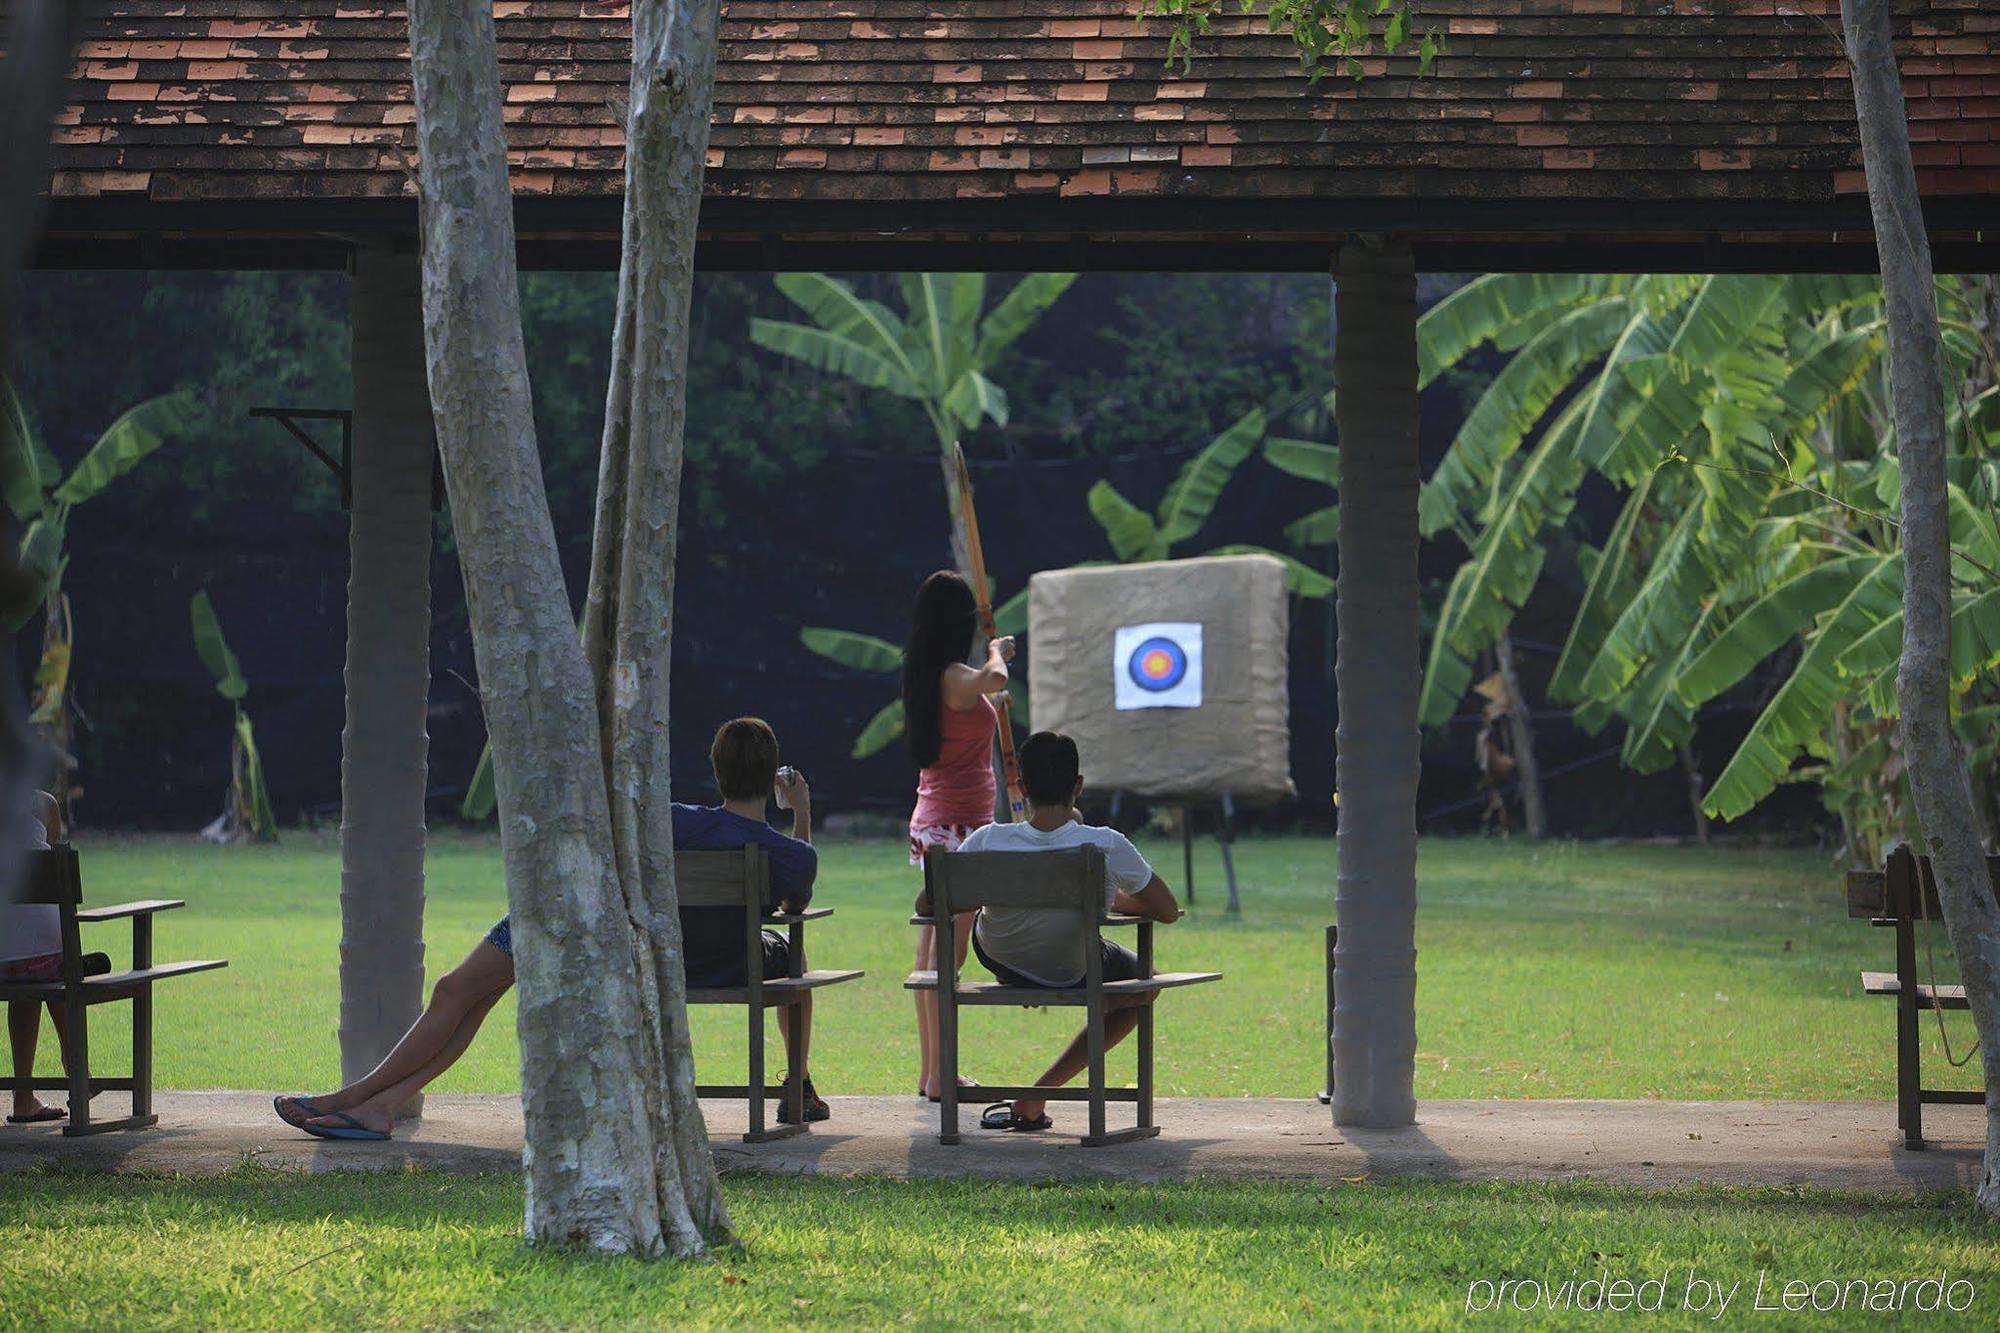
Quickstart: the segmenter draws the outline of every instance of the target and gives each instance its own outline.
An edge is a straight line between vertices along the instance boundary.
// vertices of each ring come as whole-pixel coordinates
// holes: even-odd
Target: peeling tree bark
[[[676,1250],[701,1247],[701,1233],[726,1230],[728,1221],[696,1095],[672,854],[668,709],[677,521],[685,432],[686,376],[696,225],[710,124],[719,8],[718,0],[643,1],[633,6],[633,62],[627,120],[627,177],[619,294],[583,639],[603,728],[602,755],[618,869],[626,890],[648,1024],[662,1063],[655,1083],[667,1094],[656,1115],[663,1216],[688,1230],[673,1239]]]
[[[456,0],[412,0],[410,28],[423,192],[425,328],[432,396],[457,535],[492,750],[516,953],[526,1129],[527,1231],[531,1239],[641,1255],[701,1253],[721,1213],[720,1196],[686,1165],[679,1078],[693,1079],[672,1034],[686,1019],[659,973],[680,973],[674,929],[665,786],[641,810],[607,792],[606,776],[647,754],[665,755],[665,670],[640,675],[632,657],[612,662],[613,716],[601,717],[590,663],[575,633],[543,487],[522,340],[492,7]],[[671,501],[678,477],[618,493],[622,514],[598,530],[646,531],[632,552],[631,581],[655,577],[672,553]],[[620,339],[645,328],[643,283],[674,267],[634,262],[630,239]],[[663,624],[626,623],[621,613],[598,641],[668,652]],[[623,385],[677,398],[677,386],[648,382],[665,363],[624,355]],[[628,181],[628,199],[655,189],[698,191],[682,176],[667,182]],[[635,18],[634,33],[672,40],[659,10]],[[620,873],[625,864],[655,867],[654,883]],[[635,149],[633,169],[643,179],[653,158]],[[632,414],[622,427],[650,429],[655,423]],[[637,66],[654,64],[654,48],[643,44]]]
[[[1980,845],[1965,764],[1950,724],[1950,560],[1942,349],[1932,265],[1909,144],[1908,124],[1886,0],[1842,0],[1842,16],[1885,296],[1893,403],[1901,478],[1902,547],[1905,564],[1904,631],[1897,683],[1905,760],[1922,832],[1936,873],[1940,902],[1981,1046],[1987,1109],[1986,1152],[1976,1200],[1988,1214],[2000,1214],[2000,918]]]
[[[1420,744],[1417,704],[1422,672],[1419,622],[1416,289],[1409,248],[1350,243],[1340,250],[1336,275],[1336,407],[1341,448],[1337,780],[1339,790],[1334,1117],[1336,1125],[1391,1126],[1414,1122],[1416,845],[1415,806]]]
[[[366,246],[357,254],[353,285],[353,440],[346,665],[346,722],[342,738],[340,1041],[343,1082],[354,1082],[376,1067],[420,1014],[425,980],[423,928],[433,462],[431,414],[425,375],[418,257]],[[421,1113],[420,1096],[404,1108],[406,1117]]]

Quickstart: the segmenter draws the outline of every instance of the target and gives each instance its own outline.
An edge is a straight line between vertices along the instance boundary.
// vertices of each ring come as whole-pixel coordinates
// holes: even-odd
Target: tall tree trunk
[[[1341,448],[1337,775],[1338,843],[1334,1120],[1338,1125],[1393,1126],[1414,1121],[1416,852],[1415,803],[1419,764],[1418,694],[1422,675],[1419,620],[1416,293],[1412,255],[1406,247],[1349,243],[1340,250],[1336,279],[1336,407]]]
[[[1951,561],[1946,473],[1942,351],[1933,270],[1909,144],[1907,116],[1893,42],[1888,0],[1842,0],[1842,14],[1885,298],[1894,412],[1901,478],[1902,545],[1905,564],[1904,632],[1897,682],[1904,755],[1920,822],[1937,877],[1940,902],[1981,1046],[1987,1105],[1987,1141],[1977,1201],[1989,1214],[2000,1214],[2000,916],[1977,835],[1967,772],[1950,723]]]
[[[78,31],[90,6],[68,0],[18,0],[7,8],[5,28],[0,30],[0,155],[0,374],[12,373],[11,344],[18,270],[30,257],[47,199],[50,124],[65,95]],[[14,631],[0,629],[0,815],[18,821],[31,807],[32,794],[47,754],[28,722]],[[17,523],[8,507],[0,505],[0,604],[11,608],[33,602],[37,581],[19,566]],[[0,901],[10,900],[16,879],[19,857],[0,854]]]
[[[1539,840],[1547,837],[1547,819],[1544,792],[1536,753],[1530,706],[1517,668],[1510,634],[1503,632],[1496,642],[1496,661],[1510,701],[1508,716],[1517,784],[1521,795],[1525,831],[1530,838]]]
[[[627,176],[619,295],[583,638],[603,730],[603,762],[617,862],[631,914],[645,1011],[660,1060],[666,1105],[656,1111],[663,1216],[688,1229],[673,1241],[677,1251],[699,1249],[703,1233],[726,1230],[728,1219],[696,1094],[672,853],[669,708],[675,554],[682,468],[696,225],[710,124],[719,9],[718,0],[643,0],[633,7],[633,59],[627,123]]]
[[[371,245],[356,254],[352,298],[353,433],[346,661],[346,722],[342,737],[340,1045],[344,1081],[353,1082],[375,1068],[422,1011],[424,978],[424,918],[433,462],[432,424],[425,370],[419,260]],[[420,1113],[420,1097],[404,1113]]]
[[[519,315],[513,222],[491,6],[412,0],[409,20],[422,180],[425,327],[431,387],[491,739],[509,901],[513,915],[526,1132],[527,1231],[531,1239],[643,1255],[700,1253],[706,1243],[686,1204],[675,1147],[656,1132],[673,1105],[657,1085],[662,1055],[654,962],[633,932],[633,901],[641,890],[622,881],[605,776],[605,749],[590,666],[575,633],[543,485]],[[639,680],[612,682],[621,704]],[[654,650],[668,649],[654,624]],[[664,731],[664,700],[653,716]]]

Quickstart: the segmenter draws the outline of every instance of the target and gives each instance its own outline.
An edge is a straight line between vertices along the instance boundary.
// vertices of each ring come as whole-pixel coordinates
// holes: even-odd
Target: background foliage
[[[257,730],[280,822],[336,810],[347,531],[332,478],[274,425],[247,417],[257,405],[347,407],[347,281],[339,274],[32,274],[23,297],[17,381],[37,427],[58,453],[75,458],[114,411],[178,389],[191,401],[184,437],[74,514],[67,581],[78,605],[76,699],[85,823],[195,828],[212,816],[230,775],[216,741],[232,718],[188,640],[187,599],[201,587],[227,609],[231,642],[256,689]],[[917,405],[801,366],[753,346],[751,321],[797,317],[768,275],[702,274],[697,286],[676,661],[676,794],[705,799],[707,734],[722,717],[753,711],[770,718],[830,811],[906,812],[912,777],[894,749],[863,762],[848,757],[853,737],[881,705],[881,683],[820,659],[798,641],[799,625],[838,625],[899,641],[911,591],[947,550],[932,431]],[[1162,497],[1186,462],[1250,410],[1265,407],[1272,436],[1330,438],[1320,402],[1330,386],[1328,282],[1312,275],[1084,275],[992,371],[1011,401],[1006,427],[984,426],[973,468],[995,581],[1011,590],[1036,569],[1105,558],[1105,537],[1085,499],[1098,480],[1131,497]],[[550,495],[572,587],[582,587],[613,297],[611,274],[526,274],[523,309]],[[458,573],[443,519],[433,569],[432,797],[439,818],[455,810],[483,740]],[[1292,699],[1297,806],[1280,815],[1329,820],[1333,736],[1331,603],[1304,601],[1294,611]],[[1202,546],[1251,543],[1289,549],[1284,527],[1332,498],[1259,453],[1240,463],[1202,533]],[[1603,784],[1587,764],[1551,788],[1562,831],[1684,832],[1675,782]],[[1453,726],[1431,741],[1422,803],[1433,827],[1472,822],[1470,728]],[[1475,390],[1501,363],[1473,356],[1437,379],[1423,401],[1426,466],[1444,453]],[[1519,638],[1553,644],[1582,581],[1552,559],[1544,598],[1519,617]],[[1590,759],[1600,742],[1548,725],[1543,743],[1554,765]],[[1585,494],[1573,521],[1600,541],[1616,511]],[[899,301],[895,275],[851,278],[870,300]],[[1440,599],[1455,557],[1427,551],[1425,575]],[[1330,568],[1326,547],[1298,548],[1315,568]],[[1714,726],[1741,725],[1724,699]],[[1426,301],[1458,284],[1427,279]],[[989,297],[998,301],[1014,280],[995,276]]]

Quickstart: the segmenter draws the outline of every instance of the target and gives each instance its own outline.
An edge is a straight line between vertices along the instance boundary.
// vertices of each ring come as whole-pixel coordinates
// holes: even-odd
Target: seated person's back
[[[1037,732],[1021,749],[1020,764],[1030,806],[1027,822],[987,825],[966,838],[960,852],[1051,851],[1091,846],[1103,849],[1105,866],[1104,911],[1128,911],[1171,922],[1179,915],[1170,893],[1130,841],[1115,829],[1083,824],[1072,806],[1082,787],[1075,744],[1065,736]],[[981,910],[972,933],[974,948],[982,962],[1003,982],[1061,988],[1079,984],[1086,973],[1088,948],[1095,935],[1095,923],[1078,910],[986,907]],[[1137,957],[1106,940],[1102,952],[1106,980],[1127,980],[1139,976]]]
[[[795,836],[788,837],[765,822],[763,810],[777,780],[778,743],[770,728],[759,719],[739,718],[718,729],[710,756],[723,805],[705,807],[676,803],[672,809],[674,843],[676,851],[730,851],[754,844],[766,849],[769,869],[769,912],[784,906],[802,910],[811,900],[818,858],[810,842],[809,793],[796,777],[787,788]],[[736,907],[685,907],[681,911],[687,982],[691,988],[736,987],[747,982],[744,913]],[[764,932],[764,977],[785,975],[789,961],[783,937]]]

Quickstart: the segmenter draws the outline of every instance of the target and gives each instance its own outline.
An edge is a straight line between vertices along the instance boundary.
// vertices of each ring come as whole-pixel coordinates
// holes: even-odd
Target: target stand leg
[[[1232,797],[1228,792],[1224,792],[1221,799],[1221,816],[1218,835],[1227,885],[1227,902],[1224,915],[1230,919],[1240,916],[1240,905],[1232,852],[1234,807]]]
[[[1187,905],[1193,906],[1195,901],[1194,850],[1192,824],[1192,806],[1184,805],[1180,809],[1184,858],[1184,879]]]

